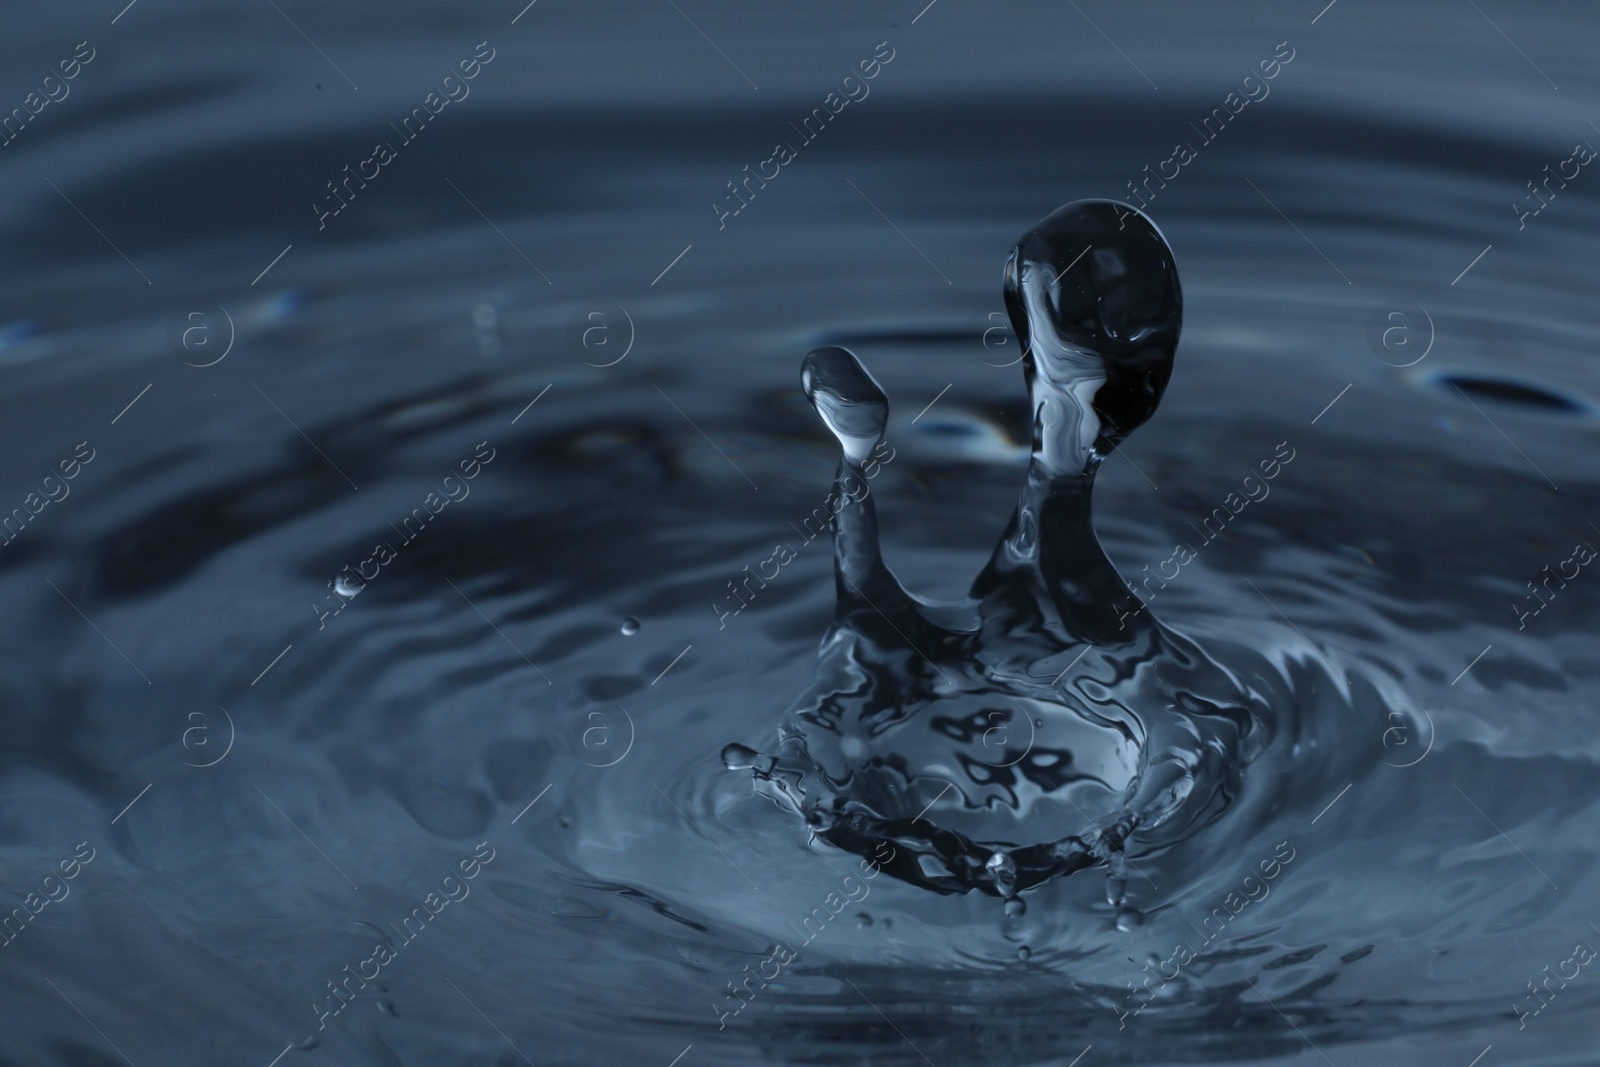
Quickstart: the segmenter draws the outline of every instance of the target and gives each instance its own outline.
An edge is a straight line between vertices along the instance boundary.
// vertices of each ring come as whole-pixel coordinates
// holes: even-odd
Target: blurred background
[[[482,4],[118,1],[10,8],[0,40],[0,437],[4,444],[0,709],[0,1064],[938,1064],[1234,1063],[1565,1064],[1591,1055],[1595,942],[1597,606],[1596,334],[1600,18],[1580,4],[1461,2],[731,4],[696,0]],[[1197,640],[1259,648],[1301,682],[1330,666],[1364,696],[1343,704],[1305,682],[1229,817],[1144,864],[1126,892],[1144,920],[1121,923],[1092,871],[1041,889],[1023,921],[988,899],[940,898],[882,877],[776,976],[745,984],[854,868],[721,769],[724,743],[762,744],[809,679],[833,599],[827,547],[813,544],[735,618],[728,590],[822,501],[837,452],[798,391],[798,361],[815,344],[850,345],[891,394],[896,457],[876,484],[890,563],[919,594],[959,597],[1003,528],[1027,459],[1029,411],[998,287],[1011,243],[1057,205],[1094,196],[1142,205],[1173,245],[1186,296],[1184,339],[1162,412],[1105,463],[1096,514],[1108,552],[1129,576],[1156,564],[1283,442],[1296,454],[1276,483],[1151,606]],[[1282,842],[1295,854],[1279,883],[1135,1016],[1130,990]]]

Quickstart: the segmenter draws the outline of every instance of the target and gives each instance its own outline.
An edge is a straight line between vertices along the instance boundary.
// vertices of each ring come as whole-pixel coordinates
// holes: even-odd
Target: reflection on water
[[[1591,245],[1600,221],[1572,146],[1587,142],[1583,13],[1421,5],[1126,9],[1110,4],[759,12],[630,3],[619,20],[546,3],[485,14],[413,0],[397,8],[214,10],[181,2],[29,12],[5,44],[21,79],[3,92],[31,118],[0,152],[8,189],[0,327],[8,467],[0,577],[7,595],[0,955],[6,1063],[857,1063],[1231,1062],[1291,1056],[1456,1065],[1567,1059],[1590,1047],[1593,825],[1594,590],[1574,546],[1596,543]],[[951,688],[913,652],[891,665],[928,683],[922,766],[877,762],[848,792],[877,816],[968,841],[816,838],[718,759],[730,739],[759,750],[814,678],[837,592],[819,538],[840,443],[821,431],[794,369],[812,348],[847,345],[894,403],[868,501],[881,515],[882,560],[953,649],[976,632],[961,599],[992,553],[1029,474],[1034,416],[997,289],[1011,241],[1056,204],[1138,190],[1181,140],[1201,150],[1144,200],[1183,276],[1183,342],[1159,415],[1113,451],[1063,425],[1056,458],[1095,451],[1097,556],[1084,507],[1069,566],[1118,595],[1126,629],[1175,634],[1205,686],[1170,683],[1172,735],[1152,747],[1151,719],[1065,720],[1043,684],[1065,672],[1085,708],[1145,683],[1118,652],[1023,644]],[[1154,755],[1229,764],[1164,827],[1100,850],[1120,794]],[[322,229],[311,212],[418,105],[433,117]],[[722,227],[711,211],[816,106],[829,123]],[[930,772],[961,753],[992,769],[970,812]],[[1034,878],[1025,847],[1064,839],[1095,872]],[[81,40],[95,55],[47,107],[25,101]],[[1068,585],[1013,599],[998,576],[978,596],[1072,615]],[[1513,205],[1548,163],[1566,184],[1519,228]],[[1091,764],[1010,761],[1033,731]],[[866,731],[838,740],[837,780],[881,743]],[[486,40],[495,57],[469,80],[459,64]],[[869,82],[860,64],[884,40],[895,53]],[[906,643],[885,628],[862,663]],[[1117,632],[1117,612],[1073,624]]]

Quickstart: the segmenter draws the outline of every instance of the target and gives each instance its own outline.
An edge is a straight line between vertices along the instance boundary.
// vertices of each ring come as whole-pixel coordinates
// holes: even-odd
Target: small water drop
[[[762,758],[760,753],[746,746],[732,742],[722,750],[721,757],[724,764],[729,770],[752,769]]]
[[[807,355],[802,364],[801,381],[806,396],[840,444],[848,460],[857,465],[863,464],[881,439],[888,420],[889,402],[883,390],[852,353],[841,347],[832,346],[816,349]]]
[[[315,1034],[312,1034],[295,1043],[295,1047],[303,1051],[308,1051],[313,1050],[319,1047],[320,1042]]]
[[[873,921],[870,915],[864,912],[859,912],[855,917],[856,927],[862,929],[868,928],[873,925]]]
[[[1137,910],[1127,906],[1119,912],[1116,918],[1116,928],[1123,932],[1129,932],[1143,925],[1145,920],[1143,914]]]
[[[1107,901],[1112,907],[1121,908],[1124,904],[1126,893],[1126,883],[1124,879],[1114,876],[1108,878],[1106,882],[1106,893]]]
[[[334,591],[343,598],[352,599],[364,589],[364,584],[353,580],[347,575],[342,573],[335,578],[333,585]]]
[[[1017,958],[1024,963],[1030,960],[1032,954],[1031,949],[1025,945],[1018,948],[1017,953]]]
[[[1004,908],[1004,912],[1007,917],[1016,918],[1021,917],[1026,914],[1027,907],[1025,902],[1019,897],[1014,897],[1006,901]]]
[[[638,619],[630,616],[623,619],[620,630],[623,635],[630,636],[638,633],[640,629],[640,624]]]

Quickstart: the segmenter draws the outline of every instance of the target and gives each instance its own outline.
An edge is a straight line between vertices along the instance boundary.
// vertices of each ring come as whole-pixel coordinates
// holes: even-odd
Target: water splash
[[[883,868],[904,881],[942,892],[979,890],[1008,899],[1054,876],[1104,864],[1118,877],[1126,850],[1163,848],[1224,811],[1268,708],[1235,675],[1145,610],[1103,552],[1091,526],[1091,492],[1098,467],[1122,440],[1155,412],[1169,378],[1181,325],[1181,292],[1172,253],[1156,226],[1139,211],[1110,201],[1078,201],[1056,211],[1021,238],[1004,268],[1004,302],[1022,347],[1032,415],[1032,456],[1021,498],[997,547],[963,603],[938,605],[908,593],[880,558],[877,516],[864,467],[888,424],[889,398],[853,354],[841,347],[824,347],[807,355],[801,373],[806,395],[843,450],[833,489],[841,503],[834,530],[837,611],[822,644],[815,681],[783,720],[775,756],[734,744],[723,752],[727,766],[751,772],[757,790],[803,818],[815,837],[863,856],[893,854]]]

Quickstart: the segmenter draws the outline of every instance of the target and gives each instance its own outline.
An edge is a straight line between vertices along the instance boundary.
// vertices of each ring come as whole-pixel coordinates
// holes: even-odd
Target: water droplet
[[[1182,297],[1171,249],[1155,225],[1143,213],[1109,200],[1071,202],[1050,215],[1020,239],[1005,270],[1005,302],[1031,368],[1038,437],[1034,455],[1056,474],[1089,472],[1124,438],[1153,414],[1168,382],[1181,326]]]
[[[1106,891],[1106,898],[1109,905],[1119,908],[1124,904],[1126,893],[1126,881],[1122,878],[1114,876],[1107,878],[1105,887]]]
[[[622,622],[621,627],[621,633],[627,636],[631,636],[638,633],[640,629],[640,624],[638,619],[630,616],[625,618]]]
[[[1028,946],[1024,945],[1017,949],[1017,958],[1024,963],[1031,959],[1032,951]]]
[[[1025,902],[1019,897],[1014,897],[1006,901],[1004,908],[1004,912],[1007,917],[1014,918],[1022,917],[1026,913],[1027,907]]]
[[[855,917],[856,927],[863,929],[873,926],[873,921],[870,915],[864,912],[859,912]]]
[[[1142,913],[1132,908],[1123,908],[1116,917],[1116,926],[1119,931],[1128,932],[1143,925],[1145,920]]]
[[[340,596],[348,599],[353,598],[363,590],[364,584],[341,572],[335,579],[333,585],[334,591]]]
[[[805,394],[827,426],[839,441],[847,458],[856,465],[863,465],[881,439],[888,420],[889,408],[887,396],[855,356],[846,349],[834,346],[816,349],[805,357],[802,365],[801,380]]]
[[[731,770],[752,769],[762,759],[761,754],[746,746],[732,742],[723,748],[721,755],[722,761],[727,768]]]

